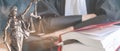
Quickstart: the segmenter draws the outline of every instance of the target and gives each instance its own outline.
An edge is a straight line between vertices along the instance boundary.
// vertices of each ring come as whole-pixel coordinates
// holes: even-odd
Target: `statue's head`
[[[10,12],[11,16],[16,16],[17,14],[17,8],[18,7],[15,6],[11,7]]]

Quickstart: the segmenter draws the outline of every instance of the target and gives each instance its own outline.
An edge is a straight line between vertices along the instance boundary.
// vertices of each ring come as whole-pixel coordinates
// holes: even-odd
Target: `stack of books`
[[[115,26],[110,26],[102,28],[96,28],[85,30],[83,30],[75,32],[76,31],[72,32],[71,32],[61,35],[61,39],[62,39],[61,43],[63,43],[62,46],[61,51],[117,51],[115,50],[119,47],[120,43],[120,26],[114,25]],[[70,43],[70,41],[74,41],[73,40],[77,42],[74,42]]]

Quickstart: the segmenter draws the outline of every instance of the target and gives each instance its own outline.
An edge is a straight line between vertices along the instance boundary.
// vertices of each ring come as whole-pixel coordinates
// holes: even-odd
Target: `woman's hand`
[[[82,17],[82,21],[87,21],[88,20],[96,17],[96,14],[86,14],[88,15],[83,15]]]

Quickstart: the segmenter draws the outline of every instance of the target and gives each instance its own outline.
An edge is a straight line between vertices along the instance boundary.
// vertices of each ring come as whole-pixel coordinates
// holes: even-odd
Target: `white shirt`
[[[65,16],[72,15],[83,15],[87,14],[86,1],[87,0],[66,0],[65,7]]]

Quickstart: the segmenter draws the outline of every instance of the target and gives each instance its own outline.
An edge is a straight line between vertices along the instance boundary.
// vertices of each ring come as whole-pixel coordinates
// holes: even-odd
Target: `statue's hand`
[[[31,12],[30,16],[34,16],[33,12],[32,14]]]
[[[4,35],[3,40],[5,43],[7,40],[7,39]]]

